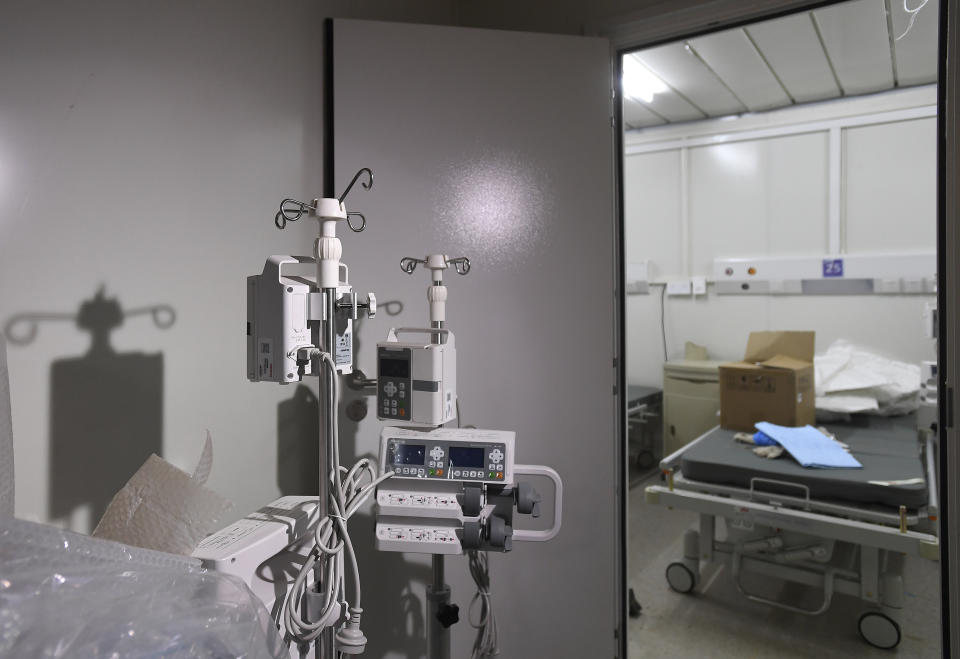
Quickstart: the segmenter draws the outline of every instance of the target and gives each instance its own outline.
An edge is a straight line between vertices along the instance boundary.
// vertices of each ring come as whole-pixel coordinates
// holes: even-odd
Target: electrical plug
[[[354,607],[350,609],[350,617],[345,626],[340,629],[336,634],[335,638],[338,651],[344,654],[355,655],[360,654],[364,652],[367,640],[360,628],[360,624],[362,609]]]

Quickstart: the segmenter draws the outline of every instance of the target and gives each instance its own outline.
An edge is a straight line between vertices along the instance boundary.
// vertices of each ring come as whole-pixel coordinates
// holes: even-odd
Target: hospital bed
[[[640,385],[627,385],[627,415],[630,440],[637,438],[638,452],[636,458],[636,465],[639,470],[649,470],[655,466],[655,456],[659,458],[663,454],[655,444],[651,420],[657,418],[661,415],[663,394],[662,390],[655,387]]]
[[[646,502],[699,513],[699,527],[685,532],[683,558],[667,566],[666,577],[671,588],[682,593],[692,592],[700,581],[701,565],[716,563],[727,566],[740,593],[751,600],[806,615],[818,615],[829,609],[834,592],[859,597],[865,607],[857,626],[864,641],[881,648],[894,648],[900,641],[899,613],[904,604],[904,560],[907,554],[938,561],[936,456],[936,440],[931,433],[918,436],[914,415],[895,418],[856,416],[851,423],[826,426],[863,465],[863,469],[805,469],[788,455],[772,460],[755,455],[749,447],[735,441],[734,432],[716,427],[660,462],[666,483],[646,488]],[[745,573],[807,585],[822,590],[822,600],[814,608],[804,608],[753,592],[743,584]],[[717,517],[723,518],[726,534],[718,534]]]

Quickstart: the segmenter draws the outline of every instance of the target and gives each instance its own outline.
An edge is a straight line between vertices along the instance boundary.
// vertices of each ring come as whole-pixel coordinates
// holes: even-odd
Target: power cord
[[[473,550],[468,552],[469,571],[477,588],[468,611],[468,622],[477,632],[472,651],[471,659],[485,659],[499,655],[497,621],[493,610],[487,553]],[[474,623],[474,607],[479,604],[479,619]]]
[[[909,22],[906,28],[902,34],[894,39],[898,41],[904,38],[910,32],[913,27],[919,12],[925,7],[929,0],[921,0],[920,4],[915,9],[910,9],[908,6],[908,0],[903,0],[903,6],[904,12],[910,16]]]
[[[349,470],[340,465],[338,424],[336,411],[340,405],[336,366],[330,355],[314,347],[301,350],[304,357],[320,358],[333,374],[333,463],[330,474],[331,486],[330,508],[314,529],[314,545],[299,572],[287,596],[283,619],[288,635],[299,642],[308,643],[315,641],[327,627],[339,625],[346,617],[346,625],[339,630],[336,636],[339,651],[344,654],[360,654],[365,647],[366,639],[360,628],[362,610],[360,576],[355,552],[348,529],[347,522],[369,497],[380,483],[392,476],[393,471],[377,476],[377,465],[368,458],[362,458]],[[300,615],[301,603],[306,591],[308,578],[318,563],[325,576],[321,580],[323,600],[323,607],[315,623],[307,622]],[[351,606],[346,597],[344,557],[349,564],[353,577],[354,600]]]

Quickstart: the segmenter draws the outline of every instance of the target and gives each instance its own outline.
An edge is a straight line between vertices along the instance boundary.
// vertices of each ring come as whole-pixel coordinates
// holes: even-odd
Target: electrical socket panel
[[[672,296],[691,295],[691,281],[688,279],[676,280],[668,281],[666,285],[666,294]]]

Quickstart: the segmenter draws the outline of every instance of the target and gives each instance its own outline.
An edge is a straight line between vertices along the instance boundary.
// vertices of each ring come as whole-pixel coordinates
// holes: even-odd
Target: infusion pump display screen
[[[385,377],[409,379],[410,375],[410,363],[409,358],[405,359],[390,358],[381,356],[379,359],[379,368],[378,375]]]
[[[387,442],[386,461],[385,468],[394,472],[394,477],[419,478],[434,480],[480,481],[498,483],[505,483],[507,451],[506,444],[498,442],[458,442],[440,439],[421,441],[405,438],[389,438]]]
[[[425,465],[425,455],[426,449],[424,445],[410,444],[402,444],[396,446],[393,453],[394,457],[393,463],[404,465]]]
[[[449,460],[451,466],[455,465],[459,467],[476,468],[483,468],[485,463],[484,448],[464,447],[451,447],[449,451],[450,455]]]

